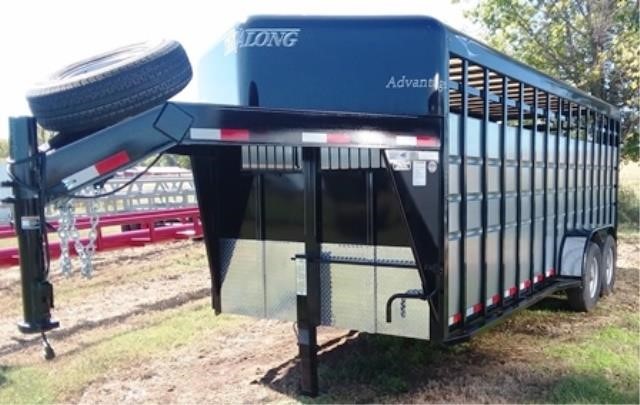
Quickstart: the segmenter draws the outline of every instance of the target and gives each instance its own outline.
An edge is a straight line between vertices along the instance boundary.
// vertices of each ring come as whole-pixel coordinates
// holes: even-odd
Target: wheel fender
[[[611,226],[580,230],[572,230],[567,232],[564,236],[560,248],[559,269],[558,274],[562,277],[568,277],[582,279],[583,273],[585,266],[584,260],[586,255],[586,251],[590,242],[594,242],[601,246],[606,236],[611,233]]]

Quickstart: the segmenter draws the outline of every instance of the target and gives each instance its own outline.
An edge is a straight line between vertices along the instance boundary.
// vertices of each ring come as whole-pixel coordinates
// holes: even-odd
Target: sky
[[[194,78],[198,76],[197,66],[200,58],[233,26],[254,14],[353,15],[431,15],[457,29],[475,36],[479,30],[463,17],[463,11],[474,0],[465,0],[455,5],[446,0],[268,0],[197,1],[193,0],[168,1],[130,0],[92,1],[63,0],[7,0],[0,3],[0,139],[8,136],[8,117],[30,114],[24,95],[31,84],[70,63],[119,46],[155,38],[167,38],[180,41],[186,50],[194,68]],[[174,99],[184,101],[197,101],[195,80]]]

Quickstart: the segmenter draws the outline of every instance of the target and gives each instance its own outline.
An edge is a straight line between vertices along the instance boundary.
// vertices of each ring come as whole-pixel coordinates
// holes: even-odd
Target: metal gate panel
[[[269,318],[291,321],[295,321],[296,317],[296,272],[294,258],[296,254],[304,254],[304,243],[300,242],[274,241],[264,241],[265,288],[266,302],[265,300],[266,312],[266,317]]]
[[[223,312],[259,317],[265,317],[265,291],[263,257],[263,243],[257,240],[235,239],[220,239],[220,245],[222,286],[221,291],[221,304]]]

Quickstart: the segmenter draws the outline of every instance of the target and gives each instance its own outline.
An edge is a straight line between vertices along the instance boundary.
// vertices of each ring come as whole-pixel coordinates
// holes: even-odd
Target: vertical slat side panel
[[[547,91],[546,95],[545,106],[545,130],[543,146],[543,205],[542,210],[543,214],[542,237],[542,268],[541,270],[543,279],[546,274],[547,246],[548,232],[547,227],[548,203],[547,199],[548,191],[548,170],[549,166],[548,157],[548,148],[550,132],[550,125],[551,117],[550,110],[551,96]]]
[[[581,163],[582,163],[582,196],[581,225],[584,230],[587,218],[586,214],[587,208],[587,173],[588,167],[587,163],[588,149],[588,123],[589,125],[588,117],[589,109],[584,109],[585,116],[584,131],[584,136],[582,142],[583,146],[582,153],[583,155]],[[578,133],[580,133],[580,127]]]
[[[486,254],[488,233],[487,226],[487,198],[487,134],[489,122],[489,72],[487,68],[483,68],[483,91],[482,95],[483,115],[481,130],[481,192],[482,196],[481,205],[481,221],[482,231],[480,244],[481,276],[481,293],[480,302],[483,308],[483,317],[487,314],[487,264],[487,252]]]
[[[565,155],[565,183],[564,181],[565,189],[565,201],[564,208],[565,214],[564,229],[565,234],[569,228],[569,215],[570,211],[569,206],[569,199],[570,189],[569,185],[570,175],[570,163],[571,159],[570,152],[570,139],[572,114],[571,113],[571,102],[566,103],[567,108],[567,112],[565,124],[565,129],[564,133],[566,138],[565,140],[566,146]],[[561,105],[564,109],[564,103],[561,103]]]
[[[578,219],[578,176],[579,154],[579,139],[580,115],[580,105],[576,105],[576,116],[575,143],[575,156],[574,163],[575,167],[574,172],[574,196],[573,200],[574,204],[573,215],[573,229],[577,229]]]
[[[620,155],[620,144],[621,140],[620,127],[620,121],[616,121],[614,128],[615,128],[614,140],[615,154],[615,189],[614,193],[615,197],[615,206],[613,210],[614,220],[614,227],[617,231],[619,214],[618,216],[617,211],[619,201],[619,192],[620,186],[619,181],[620,167],[619,169]]]
[[[467,160],[466,144],[465,140],[468,114],[468,61],[463,58],[462,65],[462,86],[461,90],[462,102],[462,108],[459,126],[459,132],[458,136],[460,157],[459,184],[461,195],[460,208],[459,212],[460,218],[460,230],[461,234],[460,239],[459,253],[460,273],[460,310],[462,314],[462,328],[466,323],[466,311],[467,305],[466,301],[467,291],[466,252],[466,248],[467,220],[466,216],[467,210],[467,191],[465,176],[466,172]]]
[[[516,231],[516,248],[515,252],[516,260],[516,299],[520,299],[520,288],[521,272],[520,253],[522,220],[522,189],[521,191],[522,181],[522,139],[524,115],[524,83],[519,82],[518,109],[517,146],[517,165],[516,188],[517,193],[516,204],[516,214],[517,218]]]
[[[499,290],[501,307],[504,307],[505,297],[504,298],[505,284],[505,239],[506,215],[505,179],[506,163],[506,152],[505,147],[507,134],[508,116],[508,87],[509,81],[507,77],[503,75],[502,80],[502,123],[500,127],[500,144],[499,148],[500,158],[500,177],[499,181],[500,197],[500,204],[499,257]]]
[[[607,197],[607,202],[606,206],[607,214],[607,224],[612,224],[612,206],[612,190],[613,186],[612,175],[613,171],[612,164],[612,157],[613,153],[612,144],[612,127],[614,123],[613,119],[609,119],[608,131],[606,135],[607,155],[607,182],[608,186],[606,191]]]
[[[604,225],[603,199],[604,181],[605,177],[604,175],[605,169],[603,163],[603,142],[605,130],[605,127],[608,126],[608,116],[603,116],[601,120],[602,125],[598,135],[598,172],[597,176],[598,180],[597,197],[597,211],[596,222],[598,226]]]
[[[560,169],[560,140],[562,133],[562,99],[558,97],[557,102],[558,102],[557,111],[555,115],[556,119],[555,157],[554,182],[554,219],[555,223],[553,228],[554,230],[553,241],[553,261],[554,271],[557,272],[558,267],[558,247],[559,241],[562,235],[558,235],[559,219],[559,202],[560,198],[559,191]],[[566,221],[562,221],[563,225]]]
[[[589,166],[590,170],[590,196],[591,210],[589,218],[589,226],[594,227],[597,222],[597,217],[598,207],[597,203],[598,181],[598,157],[597,153],[598,149],[597,145],[602,119],[602,115],[594,111],[593,112],[594,125],[591,138],[590,155],[590,162]]]
[[[532,119],[532,130],[530,142],[531,159],[530,176],[530,230],[531,258],[529,262],[529,278],[530,284],[529,293],[533,294],[534,290],[535,256],[535,231],[536,203],[535,199],[536,191],[535,181],[536,159],[536,146],[537,130],[538,108],[538,89],[534,87],[533,92]]]

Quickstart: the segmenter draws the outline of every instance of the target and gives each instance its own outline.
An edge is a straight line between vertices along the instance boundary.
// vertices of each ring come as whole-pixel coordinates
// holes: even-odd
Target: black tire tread
[[[582,285],[579,287],[566,290],[569,306],[574,310],[580,312],[589,312],[594,309],[600,295],[600,291],[596,291],[595,297],[592,298],[588,296],[588,287],[587,272],[584,268],[584,275],[582,281]],[[587,258],[582,260],[588,264],[590,255],[597,255],[599,266],[599,270],[602,266],[601,253],[600,248],[596,243],[590,242],[586,252]],[[598,288],[603,287],[601,282],[599,279]],[[598,276],[600,280],[600,271]]]
[[[186,86],[192,77],[192,70],[187,56],[180,44],[173,41],[165,41],[160,46],[150,49],[146,55],[129,63],[91,75],[83,79],[61,84],[53,77],[50,83],[33,89],[28,92],[27,98],[33,113],[41,126],[47,129],[63,133],[72,134],[103,128],[160,104],[176,94]]]
[[[602,268],[601,287],[602,295],[604,296],[612,294],[614,290],[615,285],[617,268],[616,264],[617,258],[617,246],[615,238],[610,235],[608,235],[603,245],[602,252],[603,267]],[[613,248],[613,273],[611,283],[609,284],[606,283],[606,273],[604,267],[604,253],[610,244]]]

